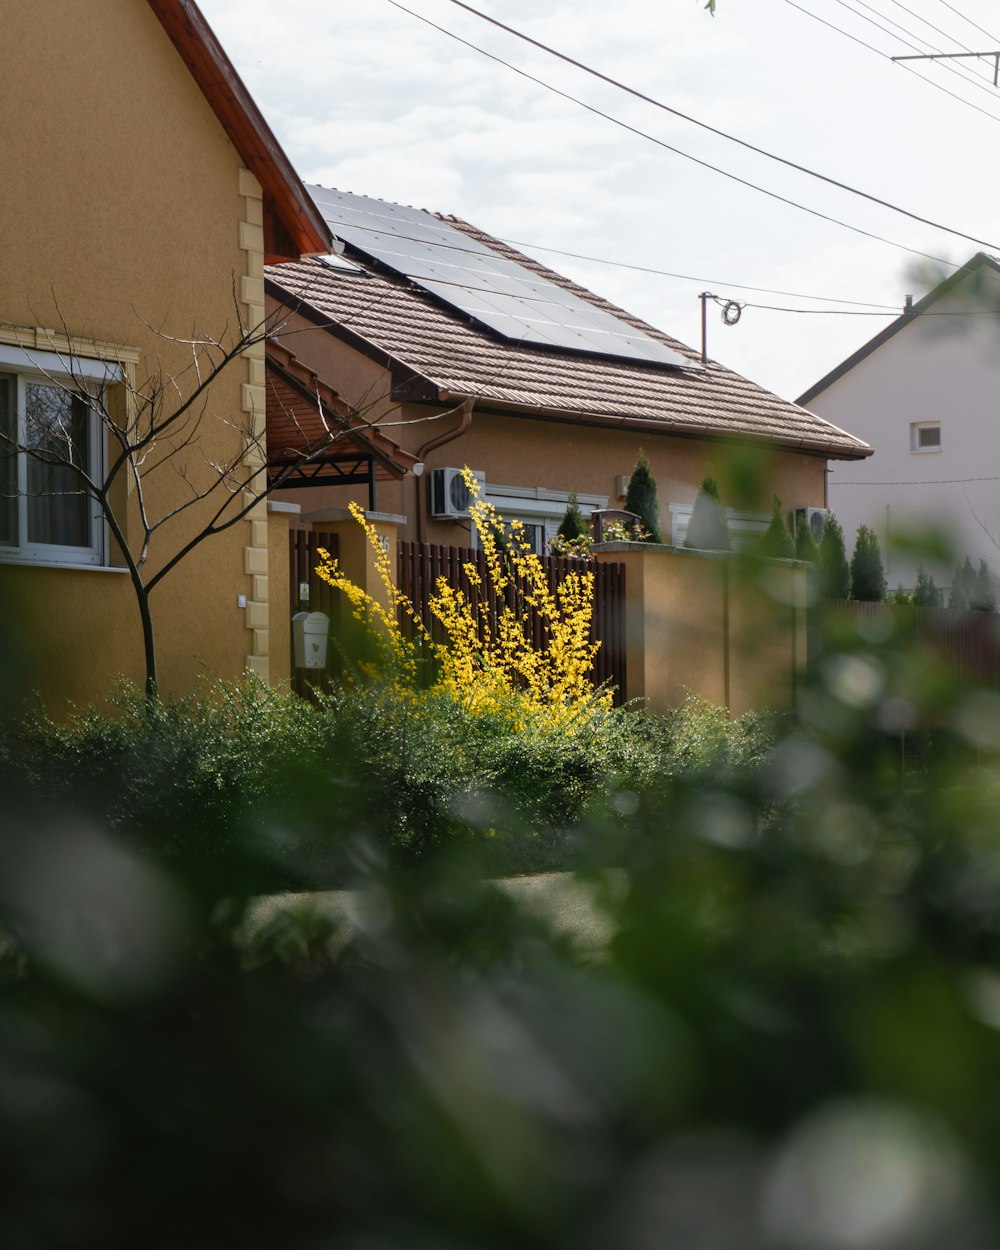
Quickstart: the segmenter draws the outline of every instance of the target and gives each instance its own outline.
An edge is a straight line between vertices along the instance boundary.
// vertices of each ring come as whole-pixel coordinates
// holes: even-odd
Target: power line
[[[994,42],[998,42],[996,37],[973,21],[946,0],[939,0],[943,5]]]
[[[715,285],[760,293],[872,308],[893,312],[896,306],[864,301],[792,292],[777,289],[765,288],[737,282],[728,282],[672,272],[622,261],[592,256],[529,242],[501,238],[497,236],[500,241],[509,245],[547,252],[585,261],[602,264],[675,279],[694,282],[705,285]]]
[[[950,484],[963,484],[979,482],[989,482],[1000,481],[1000,476],[986,476],[957,479],[937,479],[914,481],[841,481],[831,478],[829,484],[831,488],[841,486],[870,486],[874,487],[897,486],[926,486]]]
[[[512,246],[544,251],[576,259],[634,271],[707,285],[714,285],[768,294],[876,309],[889,314],[894,314],[899,306],[880,303],[802,293],[756,286],[732,281],[725,281],[678,273],[608,258],[587,255],[530,242],[492,236],[499,242]],[[474,248],[436,240],[433,246],[465,255],[478,257],[482,254]],[[425,238],[394,232],[392,238],[426,244]],[[382,233],[378,227],[355,223],[352,228],[372,234]]]
[[[782,295],[798,299],[812,299],[832,303],[853,305],[851,309],[816,309],[779,306],[748,301],[727,301],[724,296],[712,295],[716,303],[736,302],[743,308],[807,315],[829,315],[895,318],[905,314],[899,312],[897,306],[813,295],[762,288],[734,282],[721,282],[690,275],[684,275],[614,260],[565,251],[536,244],[497,237],[497,241],[509,245],[553,252],[578,259],[646,273],[727,288]],[[961,310],[914,312],[912,317],[998,317],[998,310]],[[432,246],[481,258],[481,251],[437,240]],[[492,288],[439,278],[438,282],[488,294]],[[395,275],[422,284],[421,275],[389,265]],[[426,243],[426,239],[394,232],[393,239]],[[380,233],[378,228],[356,224],[351,228],[375,234]],[[559,284],[545,281],[546,285],[555,287]],[[856,311],[860,307],[870,311]]]
[[[888,315],[899,317],[907,314],[898,312],[892,313],[850,310],[796,308],[776,306],[745,301],[741,306],[757,309],[799,314],[874,317],[884,317]],[[925,311],[911,313],[911,319],[930,317],[1000,317],[1000,310],[979,310]]]
[[[954,36],[937,26],[928,19],[919,15],[902,3],[902,0],[889,0],[896,6],[946,39],[951,39],[967,52],[972,51],[969,47],[961,42],[958,38]],[[914,33],[914,37],[918,37]]]
[[[919,250],[850,224],[760,186],[690,154],[591,105],[468,41],[402,4],[399,0],[386,0],[389,4],[425,23],[448,37],[593,114],[696,164],[777,201],[862,236],[945,266],[953,270],[959,268],[952,261]]]
[[[856,0],[862,7],[877,14],[906,35],[916,39],[934,52],[941,53],[942,49],[938,48],[928,40],[881,13],[863,0]],[[968,84],[988,93],[992,97],[996,95],[991,86],[982,85],[987,81],[982,75],[972,74],[971,78],[957,66],[944,64],[942,68],[958,77]],[[844,0],[835,1],[855,16],[870,23],[883,33],[893,37],[893,32],[851,6]],[[922,53],[923,49],[912,43],[903,40],[906,46],[916,53]]]
[[[843,37],[874,53],[878,56],[891,62],[892,58],[880,49],[805,8],[794,0],[785,0],[786,4],[839,34]],[[1000,122],[998,115],[984,109],[906,64],[895,62],[899,67],[917,77],[922,81],[969,108],[996,122]]]
[[[523,41],[628,94],[641,101],[697,126],[757,154],[904,216],[919,223],[988,248],[997,246],[968,234],[943,225],[841,181],[761,148],[659,101],[528,35],[471,6],[463,0],[448,0],[453,4]]]

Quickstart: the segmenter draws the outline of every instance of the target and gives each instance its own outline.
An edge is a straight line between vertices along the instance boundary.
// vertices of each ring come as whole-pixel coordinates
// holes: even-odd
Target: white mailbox
[[[295,668],[320,669],[325,668],[329,628],[329,618],[322,612],[301,612],[293,615],[292,622]]]

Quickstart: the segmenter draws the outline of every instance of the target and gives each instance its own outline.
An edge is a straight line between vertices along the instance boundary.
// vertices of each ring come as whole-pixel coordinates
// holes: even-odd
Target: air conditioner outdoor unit
[[[794,509],[794,521],[796,535],[800,525],[808,525],[817,544],[821,541],[824,528],[827,520],[831,514],[829,509],[812,507]]]
[[[434,468],[431,474],[431,515],[435,518],[467,519],[470,515],[470,492],[463,477],[463,470],[458,468]],[[481,470],[472,470],[472,475],[478,483],[480,498],[484,496],[486,483],[485,472]]]

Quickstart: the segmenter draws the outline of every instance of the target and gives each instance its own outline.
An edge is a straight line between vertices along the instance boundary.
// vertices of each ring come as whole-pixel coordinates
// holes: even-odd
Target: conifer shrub
[[[981,559],[969,596],[969,607],[973,610],[990,613],[996,611],[996,597],[992,579],[986,561]]]
[[[756,549],[756,554],[764,558],[777,559],[794,559],[796,555],[796,546],[788,527],[780,498],[775,494],[773,498],[771,517],[767,528],[759,540]]]
[[[948,607],[957,610],[965,610],[969,608],[975,582],[976,575],[970,560],[967,556],[962,564],[958,566],[955,572],[949,594]]]
[[[795,543],[795,559],[815,565],[819,565],[821,560],[820,549],[813,534],[811,526],[804,520],[796,526]]]
[[[729,532],[727,510],[721,499],[716,479],[710,474],[706,474],[701,483],[694,504],[685,540],[685,548],[704,550],[727,551],[731,549],[731,537]]]
[[[887,587],[886,578],[877,536],[869,526],[861,525],[858,530],[854,551],[851,562],[851,598],[856,601],[869,602],[881,602],[885,600]]]
[[[923,565],[918,565],[917,576],[912,598],[913,606],[937,608],[942,606],[942,595],[940,590],[936,585],[932,576],[927,573]]]
[[[843,531],[837,518],[832,514],[827,518],[820,545],[821,569],[821,591],[824,598],[843,601],[851,598],[851,570],[847,559]]]
[[[561,538],[570,541],[589,536],[590,528],[580,509],[576,492],[572,492],[569,496],[566,510],[557,532]]]
[[[660,526],[657,486],[644,450],[640,449],[636,463],[631,473],[623,510],[637,514],[648,537],[642,541],[659,544],[663,542]]]

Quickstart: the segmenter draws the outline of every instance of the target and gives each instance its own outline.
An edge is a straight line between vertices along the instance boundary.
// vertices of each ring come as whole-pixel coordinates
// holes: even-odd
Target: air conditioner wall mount
[[[430,484],[431,516],[436,519],[469,519],[470,513],[471,495],[460,468],[433,468],[430,475]],[[472,474],[478,485],[480,499],[484,497],[486,484],[485,470],[471,470]]]

